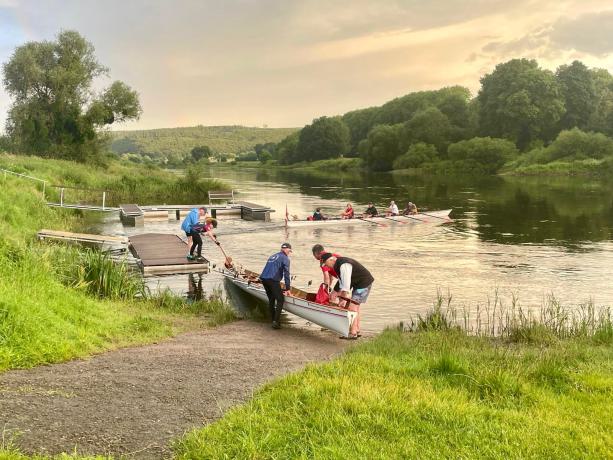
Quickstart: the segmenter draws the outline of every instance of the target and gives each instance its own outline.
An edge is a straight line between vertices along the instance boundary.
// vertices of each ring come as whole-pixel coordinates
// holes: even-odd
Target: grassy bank
[[[182,331],[232,319],[229,307],[219,299],[188,304],[181,299],[165,294],[153,297],[148,294],[141,279],[125,266],[117,265],[99,253],[37,242],[34,235],[41,228],[79,230],[82,223],[81,215],[74,211],[50,208],[45,205],[39,184],[10,176],[0,175],[2,190],[0,197],[0,353],[0,370],[29,367],[40,364],[58,362],[127,345],[149,343]],[[128,176],[138,184],[153,176],[154,184],[139,197],[159,195],[171,197],[180,183],[175,175],[161,171],[143,171],[120,164],[114,164],[105,170],[63,161],[0,155],[0,166],[39,177],[54,183],[69,183],[75,186],[98,188],[120,183]],[[128,193],[125,185],[121,193]],[[203,187],[212,183],[202,182]]]
[[[555,327],[535,321],[509,323],[510,333],[501,338],[468,334],[452,324],[451,318],[439,310],[415,323],[415,332],[388,330],[373,340],[360,345],[329,364],[316,365],[267,385],[248,403],[231,411],[220,421],[187,435],[175,445],[178,458],[320,458],[330,459],[353,458],[414,458],[418,459],[463,458],[609,458],[613,448],[613,424],[610,414],[613,409],[613,333],[610,316],[600,318],[594,328],[565,328],[566,333],[558,334]]]

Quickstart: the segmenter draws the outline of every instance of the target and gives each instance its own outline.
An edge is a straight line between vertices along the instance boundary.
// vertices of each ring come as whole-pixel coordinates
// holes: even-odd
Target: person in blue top
[[[207,214],[207,210],[205,207],[191,209],[185,218],[182,223],[181,228],[185,233],[188,239],[188,245],[190,249],[187,259],[190,260],[202,259],[201,250],[202,252],[202,239],[199,232],[195,229],[199,224],[200,218],[204,218]],[[193,254],[196,249],[196,255]]]
[[[280,317],[284,302],[284,295],[290,295],[290,284],[291,280],[290,271],[290,262],[289,255],[292,251],[292,246],[288,243],[283,243],[281,247],[281,251],[270,256],[260,276],[260,279],[266,292],[269,302],[269,308],[272,321],[272,326],[275,330],[280,328]],[[284,289],[282,289],[280,281],[284,279]]]

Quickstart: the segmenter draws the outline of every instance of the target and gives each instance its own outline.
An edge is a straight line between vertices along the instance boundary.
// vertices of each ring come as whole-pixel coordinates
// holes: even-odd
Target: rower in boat
[[[317,207],[312,216],[312,220],[315,221],[320,221],[327,220],[327,219],[323,214],[321,211],[321,208]]]
[[[398,207],[395,202],[395,201],[392,200],[386,213],[386,216],[397,216],[399,215],[399,211]]]
[[[327,290],[329,297],[329,303],[334,304],[338,304],[339,284],[334,282],[339,278],[338,274],[334,270],[334,269],[327,266],[322,262],[322,256],[328,253],[321,244],[317,244],[312,247],[312,252],[314,257],[320,264],[323,274],[323,283]],[[332,253],[336,258],[341,257],[340,254]]]
[[[281,329],[280,318],[285,300],[284,296],[290,295],[291,291],[290,261],[289,256],[292,252],[291,244],[283,242],[280,252],[274,254],[270,256],[260,276],[261,281],[269,301],[269,307],[272,324],[273,329]],[[284,281],[284,289],[282,289],[281,284],[282,278]]]
[[[368,207],[365,212],[364,211],[363,217],[367,218],[370,217],[376,217],[378,214],[379,213],[371,201],[368,205]]]
[[[321,261],[328,267],[333,269],[339,276],[340,298],[346,302],[345,306],[348,310],[357,312],[356,318],[352,324],[349,333],[348,339],[357,339],[360,335],[360,305],[366,302],[371,291],[374,278],[368,270],[361,264],[353,259],[345,257],[335,257],[332,253],[327,253],[321,256]]]
[[[341,219],[352,219],[354,216],[354,211],[351,203],[347,203],[346,209],[341,213]]]
[[[413,215],[418,214],[418,210],[415,204],[409,201],[407,205],[407,206],[403,212],[403,215]]]

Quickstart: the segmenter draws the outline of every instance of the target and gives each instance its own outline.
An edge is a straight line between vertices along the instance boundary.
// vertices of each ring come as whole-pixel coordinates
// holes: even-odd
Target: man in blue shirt
[[[204,218],[207,214],[207,210],[205,207],[191,209],[185,218],[182,223],[181,228],[185,233],[188,238],[188,245],[190,249],[187,259],[190,260],[202,259],[201,251],[202,249],[202,239],[199,232],[195,228],[199,223],[200,218]],[[194,250],[196,250],[196,255],[194,255]]]
[[[270,256],[260,276],[263,285],[269,300],[269,308],[272,321],[272,326],[275,330],[280,328],[280,316],[284,303],[284,295],[290,295],[290,262],[289,255],[292,251],[290,243],[283,243],[281,247],[281,251]],[[284,291],[281,287],[281,280],[284,279]]]

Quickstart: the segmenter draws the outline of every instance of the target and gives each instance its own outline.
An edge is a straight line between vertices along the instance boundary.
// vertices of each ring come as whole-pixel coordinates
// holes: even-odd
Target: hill
[[[253,149],[256,144],[276,143],[299,129],[297,128],[262,128],[238,126],[199,126],[192,127],[170,128],[160,129],[110,132],[111,138],[110,147],[112,151],[118,154],[135,154],[148,157],[155,161],[172,163],[180,161],[190,154],[191,149],[196,146],[206,145],[211,148],[214,152],[233,155]]]

